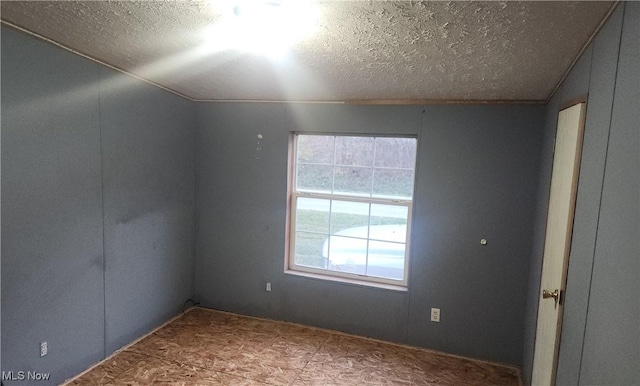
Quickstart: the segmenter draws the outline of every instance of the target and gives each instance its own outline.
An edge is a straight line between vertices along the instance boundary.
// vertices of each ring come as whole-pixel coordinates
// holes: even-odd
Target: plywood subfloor
[[[474,360],[451,356],[436,352],[403,346],[292,324],[258,319],[204,309],[196,308],[73,380],[67,385],[144,385],[162,383],[177,385],[441,385],[519,385],[519,375],[517,369]]]

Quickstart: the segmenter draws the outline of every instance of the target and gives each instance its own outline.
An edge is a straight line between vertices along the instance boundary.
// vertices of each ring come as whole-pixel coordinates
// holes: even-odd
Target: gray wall
[[[107,355],[180,312],[184,301],[193,296],[195,181],[195,154],[194,106],[190,101],[102,67],[101,77],[101,119],[103,164],[105,283],[105,338]]]
[[[535,196],[541,141],[542,106],[397,106],[393,107],[301,104],[199,103],[197,113],[197,239],[196,283],[197,298],[204,306],[241,313],[303,323],[398,342],[438,349],[453,353],[517,365],[521,364],[526,285],[529,274],[528,251],[531,247]],[[414,210],[411,273],[408,293],[326,281],[284,274],[285,233],[288,139],[291,131],[418,134],[420,140]],[[441,307],[443,320],[438,324],[429,322],[429,307]],[[256,150],[257,134],[263,134],[261,150]],[[273,284],[272,292],[264,292],[267,280]],[[486,248],[480,245],[481,237],[490,240]]]
[[[638,111],[640,68],[638,61],[638,3],[621,3],[547,106],[545,114],[545,137],[538,195],[537,215],[530,281],[525,334],[523,373],[526,383],[530,382],[535,334],[543,244],[557,114],[562,105],[577,97],[588,94],[587,115],[567,285],[557,380],[560,385],[591,384],[640,384],[640,349],[638,301],[638,209]]]
[[[99,106],[97,84],[99,68],[91,63],[52,46],[3,28],[2,37],[2,240],[2,302],[3,370],[48,372],[59,381],[103,357],[103,332],[102,231]],[[49,341],[49,355],[39,358],[39,341]]]
[[[580,377],[579,384],[594,385],[606,383],[633,385],[640,384],[640,259],[639,236],[640,180],[638,170],[640,163],[640,45],[638,40],[640,36],[640,3],[626,3],[612,112],[610,133],[605,168],[593,266]]]
[[[528,254],[523,252],[531,249],[535,194],[541,142],[541,106],[440,106],[426,108],[421,136],[415,208],[408,331],[408,343],[462,355],[507,363],[520,366],[526,289],[526,283],[529,273]],[[429,323],[430,308],[436,306],[442,309],[441,323]],[[482,238],[489,240],[486,246],[479,244]]]
[[[2,267],[2,363],[4,371],[35,371],[52,373],[51,384],[58,383],[80,371],[179,312],[183,301],[193,295],[194,153],[194,106],[184,99],[110,70],[44,42],[3,27],[2,32]],[[49,355],[39,358],[39,342],[46,340],[49,345]]]

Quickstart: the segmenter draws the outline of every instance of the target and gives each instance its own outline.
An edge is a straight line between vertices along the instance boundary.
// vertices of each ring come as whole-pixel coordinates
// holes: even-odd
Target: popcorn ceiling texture
[[[299,100],[322,101],[377,100],[546,100],[614,3],[610,2],[514,2],[337,1],[317,2],[321,20],[318,34],[294,46],[288,56],[278,60],[235,50],[213,52],[207,48],[202,30],[230,16],[230,3],[198,1],[3,1],[1,19],[196,100]]]

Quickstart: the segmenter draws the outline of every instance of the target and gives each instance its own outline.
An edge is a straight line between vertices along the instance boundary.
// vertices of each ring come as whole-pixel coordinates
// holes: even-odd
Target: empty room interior
[[[640,385],[640,137],[640,2],[400,1],[197,0],[193,1],[1,1],[1,166],[0,363],[2,385],[115,384],[459,385]]]

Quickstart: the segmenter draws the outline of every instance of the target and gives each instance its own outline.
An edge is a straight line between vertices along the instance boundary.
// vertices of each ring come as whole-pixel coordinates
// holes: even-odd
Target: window
[[[401,286],[406,286],[408,273],[409,240],[416,154],[416,138],[295,134],[293,139],[291,199],[288,261],[287,266],[289,270],[337,278]]]

